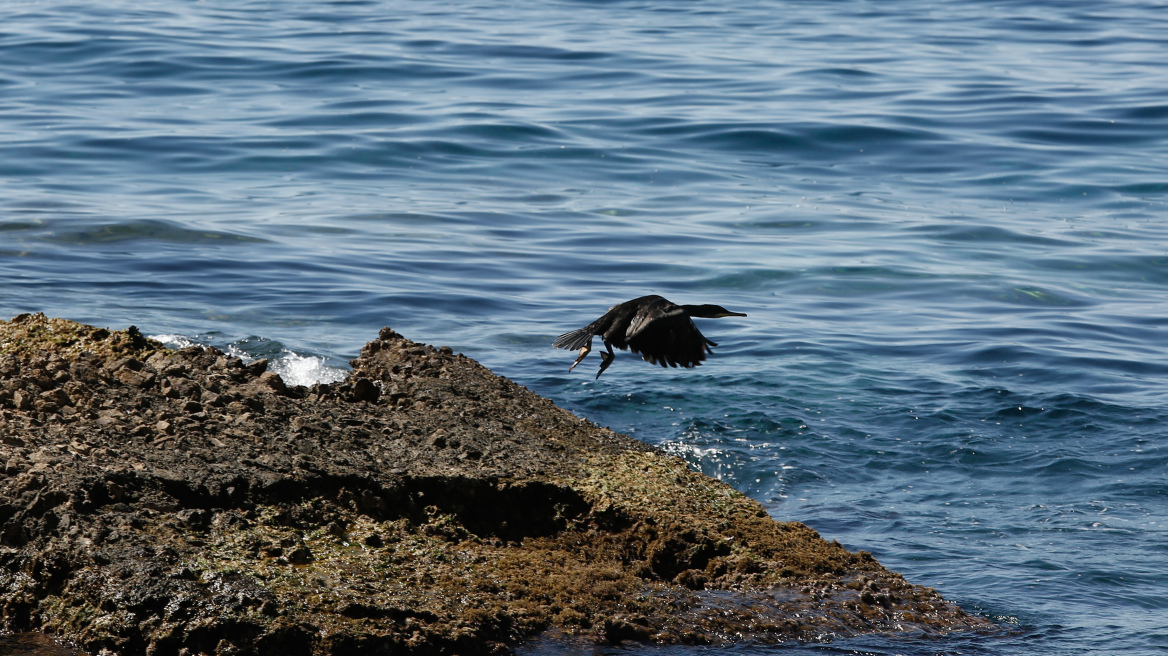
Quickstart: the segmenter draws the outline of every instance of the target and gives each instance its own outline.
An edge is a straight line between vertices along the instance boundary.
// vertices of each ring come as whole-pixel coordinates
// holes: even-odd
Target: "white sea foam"
[[[279,374],[286,384],[292,386],[298,385],[309,386],[318,383],[329,383],[338,382],[344,379],[347,373],[345,369],[327,365],[324,357],[314,356],[302,356],[288,350],[284,350],[281,356],[270,363],[269,369]]]
[[[233,344],[229,344],[223,349],[225,353],[233,357],[238,357],[245,363],[250,363],[257,359],[256,357],[251,355]]]
[[[189,338],[183,335],[175,334],[157,334],[155,335],[149,335],[148,338],[155,340],[170,348],[177,349],[187,348],[198,344]]]
[[[271,358],[268,368],[281,376],[287,385],[294,386],[298,385],[309,386],[318,383],[330,383],[342,381],[347,374],[347,370],[339,367],[327,365],[325,358],[317,356],[303,356],[284,348],[279,356]],[[186,336],[177,334],[159,334],[148,336],[170,348],[179,349],[201,344]],[[223,348],[224,352],[231,356],[239,358],[247,364],[259,358],[230,343]]]
[[[672,441],[660,444],[661,448],[669,454],[678,456],[688,460],[705,460],[716,461],[720,460],[723,455],[723,450],[714,447],[704,448],[682,442]]]

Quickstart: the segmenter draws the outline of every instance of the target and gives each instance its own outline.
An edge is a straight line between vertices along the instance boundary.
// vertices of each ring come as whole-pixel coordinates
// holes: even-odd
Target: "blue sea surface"
[[[414,340],[451,346],[581,415],[658,445],[763,502],[777,520],[799,520],[1001,625],[990,635],[847,637],[824,644],[714,648],[597,647],[597,654],[1164,654],[1168,645],[1168,3],[1153,1],[755,1],[727,3],[627,0],[477,2],[245,0],[76,2],[11,0],[0,5],[0,317],[31,311],[275,358],[294,383],[332,377],[386,324]],[[598,381],[596,354],[568,374],[573,354],[549,347],[556,335],[586,324],[615,303],[654,292],[681,303],[718,303],[749,317],[698,321],[716,351],[698,370],[658,369],[624,352]]]

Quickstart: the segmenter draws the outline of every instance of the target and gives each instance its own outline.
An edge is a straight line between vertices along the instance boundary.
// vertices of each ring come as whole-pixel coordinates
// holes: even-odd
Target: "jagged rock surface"
[[[547,628],[601,642],[631,640],[699,644],[744,640],[813,640],[870,631],[940,632],[987,628],[989,624],[879,565],[868,553],[852,553],[800,523],[776,523],[753,501],[644,444],[587,422],[459,354],[415,343],[387,329],[365,347],[345,383],[290,388],[261,361],[247,363],[211,348],[164,349],[135,330],[111,331],[39,315],[22,315],[0,325],[0,607],[5,630],[55,633],[90,651],[151,656],[426,653],[495,654]]]

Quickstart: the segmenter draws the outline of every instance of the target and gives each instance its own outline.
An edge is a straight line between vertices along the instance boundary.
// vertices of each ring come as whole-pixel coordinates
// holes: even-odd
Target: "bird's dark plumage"
[[[602,336],[607,352],[601,353],[602,361],[597,378],[610,366],[615,356],[612,348],[627,349],[642,356],[644,360],[663,366],[691,368],[700,364],[715,343],[705,338],[690,318],[717,318],[729,316],[746,316],[746,314],[729,311],[717,305],[677,305],[660,296],[649,295],[613,306],[600,318],[583,328],[563,334],[552,343],[554,347],[580,351],[578,358],[569,369],[570,372],[590,351],[593,336]]]

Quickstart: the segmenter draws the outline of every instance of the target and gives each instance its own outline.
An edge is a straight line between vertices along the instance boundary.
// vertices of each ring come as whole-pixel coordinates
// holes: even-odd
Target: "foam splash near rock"
[[[326,359],[319,356],[302,355],[284,347],[278,356],[269,360],[269,369],[280,375],[288,386],[309,386],[319,383],[334,383],[343,381],[348,371],[342,368],[328,365]],[[176,334],[149,335],[149,339],[160,342],[164,346],[175,350],[204,345],[187,336]],[[239,357],[246,365],[260,358],[251,356],[236,344],[225,346],[227,355]]]
[[[774,522],[757,502],[686,467],[682,460],[577,417],[450,349],[419,345],[387,329],[365,347],[345,380],[308,386],[291,385],[264,360],[249,362],[203,345],[171,350],[135,330],[111,331],[38,315],[22,315],[0,325],[0,606],[4,630],[54,633],[96,654],[341,656],[387,653],[499,654],[544,631],[595,642],[642,641],[695,644],[816,640],[868,632],[946,633],[993,626],[883,567],[865,552],[852,553],[801,524]]]
[[[289,386],[309,386],[320,383],[340,383],[345,379],[347,372],[337,367],[332,367],[327,364],[325,358],[318,356],[303,356],[289,350],[285,349],[280,357],[272,362],[271,369],[282,377]]]

